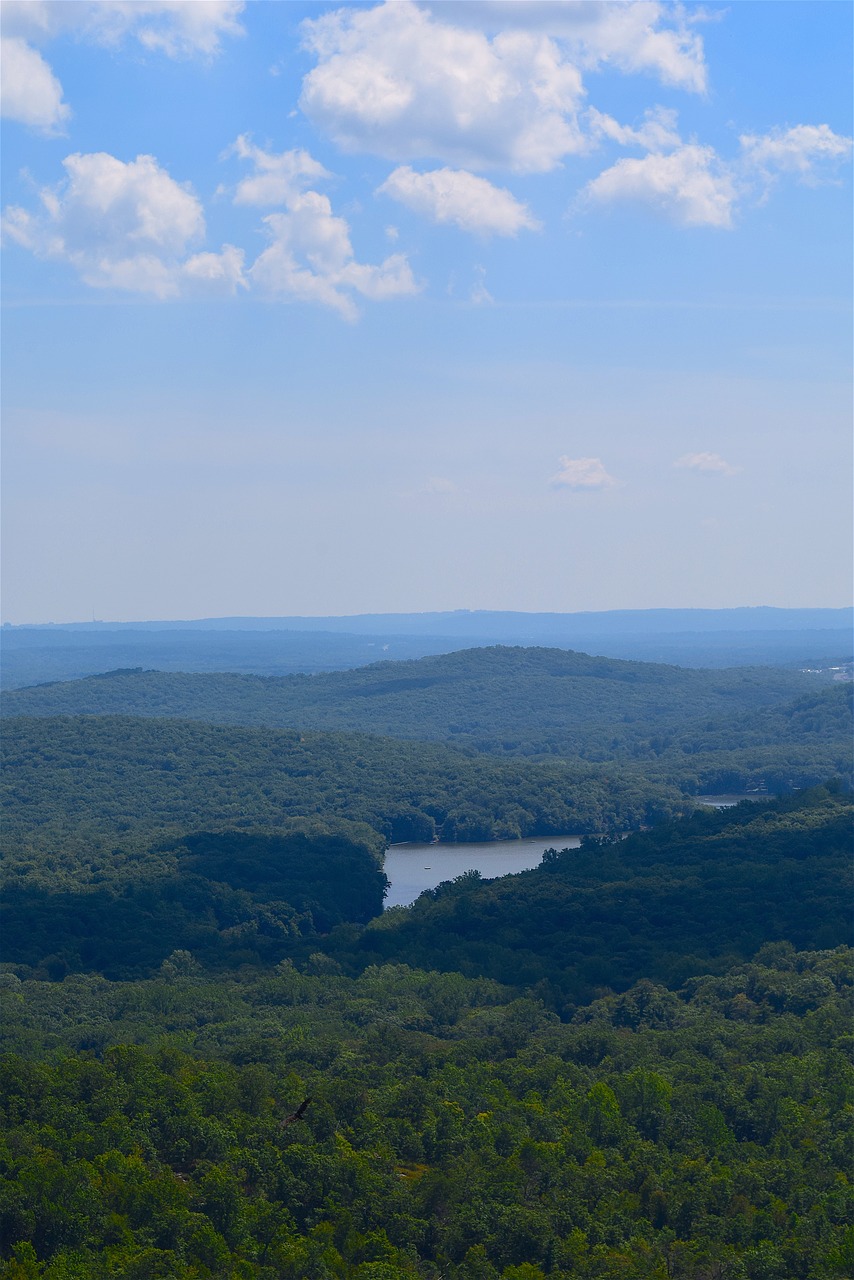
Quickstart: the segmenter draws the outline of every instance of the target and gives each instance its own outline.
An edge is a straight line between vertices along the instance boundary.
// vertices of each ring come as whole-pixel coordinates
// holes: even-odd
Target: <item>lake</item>
[[[411,904],[424,891],[473,869],[479,871],[484,878],[493,878],[537,867],[546,848],[578,848],[581,840],[576,834],[516,840],[475,843],[452,843],[430,844],[404,843],[393,845],[387,850],[384,867],[386,875],[391,883],[385,902],[386,907]],[[744,795],[695,796],[696,803],[720,808],[729,807],[747,799],[757,801],[771,799],[767,794],[752,793]]]
[[[517,840],[479,843],[397,844],[387,850],[384,867],[385,873],[391,883],[385,906],[409,905],[425,890],[472,870],[478,870],[484,878],[493,878],[533,868],[539,865],[545,848],[578,848],[581,840],[577,835],[559,835]]]

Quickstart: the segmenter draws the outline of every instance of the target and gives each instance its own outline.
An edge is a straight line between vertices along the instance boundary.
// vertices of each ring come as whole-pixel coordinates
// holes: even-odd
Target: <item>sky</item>
[[[3,619],[11,623],[475,609],[574,610],[729,606],[834,607],[851,603],[851,6],[846,3],[477,2],[349,4],[175,0],[3,0]]]

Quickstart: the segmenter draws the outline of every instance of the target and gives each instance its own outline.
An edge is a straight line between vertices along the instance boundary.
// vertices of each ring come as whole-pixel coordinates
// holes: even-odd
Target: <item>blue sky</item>
[[[30,621],[485,608],[551,610],[742,605],[833,606],[851,602],[851,231],[850,6],[842,3],[693,5],[568,3],[316,4],[8,1],[3,5],[4,619]]]

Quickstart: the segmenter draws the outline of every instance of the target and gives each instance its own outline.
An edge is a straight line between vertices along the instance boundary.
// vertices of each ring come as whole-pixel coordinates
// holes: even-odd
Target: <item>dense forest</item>
[[[683,810],[690,802],[668,778],[576,760],[505,759],[462,752],[441,744],[402,743],[370,736],[235,728],[180,721],[105,717],[7,720],[3,735],[6,846],[14,866],[35,856],[48,859],[51,876],[62,876],[66,869],[108,876],[128,855],[143,852],[158,838],[202,828],[276,826],[290,819],[334,817],[363,822],[387,839],[475,839],[628,830]]]
[[[850,688],[786,671],[688,672],[548,651],[492,650],[287,680],[129,672],[9,695],[4,729],[4,855],[0,1179],[0,1278],[7,1280],[846,1280],[854,1270],[850,1180],[851,879]],[[473,839],[582,833],[581,849],[548,848],[538,869],[488,882],[472,872],[426,892],[412,907],[382,911],[388,839]],[[693,794],[749,786],[782,794],[719,811],[694,807]]]
[[[634,792],[639,784],[656,812],[673,811],[674,796],[738,790],[790,791],[835,776],[851,777],[852,685],[798,672],[756,668],[702,671],[602,659],[555,650],[495,647],[322,675],[279,678],[130,671],[7,693],[1,701],[7,716],[32,718],[133,716],[154,719],[167,756],[170,733],[180,742],[191,732],[185,725],[169,730],[166,719],[250,728],[306,730],[355,733],[446,744],[467,755],[560,758],[596,785],[588,765],[603,766],[609,785],[617,772]],[[603,829],[594,804],[578,824],[544,826],[536,819],[495,814],[491,830],[497,835]],[[491,799],[474,805],[469,815],[477,829],[488,834]],[[432,758],[439,771],[472,775],[456,755],[443,767],[436,753]],[[536,783],[514,791],[514,802],[530,810]],[[388,744],[388,754],[414,760],[416,753]],[[344,815],[372,821],[358,787],[360,812]],[[52,735],[53,728],[33,726],[27,736]],[[378,828],[390,835],[388,806]],[[441,808],[446,802],[435,792],[429,799]],[[429,809],[415,801],[429,827]],[[441,838],[464,838],[447,829]],[[380,743],[366,750],[376,758]]]
[[[524,983],[564,1016],[603,987],[620,991],[642,976],[676,986],[693,974],[717,972],[754,955],[765,943],[784,938],[800,949],[832,947],[848,941],[852,892],[851,834],[854,811],[850,798],[818,789],[759,807],[747,802],[732,810],[702,811],[678,823],[664,823],[623,840],[583,840],[581,849],[547,850],[541,868],[484,883],[472,872],[422,895],[411,908],[392,908],[351,943],[346,935],[332,953],[349,966],[403,960],[424,967]]]
[[[845,796],[821,788],[794,800],[682,820],[628,840],[545,857],[540,871],[487,884],[464,878],[368,925],[353,920],[326,933],[294,931],[292,952],[277,962],[245,950],[224,968],[208,967],[187,947],[173,949],[147,977],[117,982],[91,971],[55,979],[12,963],[0,980],[4,1031],[0,1217],[5,1247],[4,1279],[335,1280],[545,1280],[665,1280],[845,1280],[854,1262],[849,1156],[852,953],[834,942],[846,927],[835,882],[853,806]],[[305,875],[306,850],[242,836],[188,838],[183,854],[197,876],[225,876],[261,901],[276,893],[327,895],[335,884]],[[599,986],[568,1001],[560,982],[584,960],[608,966],[619,916],[628,906],[627,875],[645,919],[626,915],[620,972],[585,972]],[[565,952],[540,923],[553,886],[575,884],[579,906],[564,921]],[[489,937],[509,959],[518,941],[507,934],[514,925],[525,931],[520,963],[492,979]],[[339,865],[366,877],[373,862],[337,841]],[[377,964],[377,936],[395,941]],[[681,949],[691,976],[668,960]],[[547,978],[531,983],[530,955]],[[707,911],[709,928],[697,939],[698,919]]]
[[[831,948],[848,940],[852,804],[848,798],[822,788],[761,807],[748,802],[734,810],[708,811],[619,840],[586,840],[580,850],[548,850],[539,869],[488,883],[471,872],[422,895],[412,907],[381,911],[385,882],[377,836],[367,828],[341,823],[335,831],[292,825],[288,832],[231,831],[186,833],[114,859],[109,877],[84,866],[85,880],[33,855],[10,869],[3,905],[4,954],[19,976],[58,978],[69,972],[100,972],[113,979],[151,975],[173,950],[189,950],[208,968],[220,970],[303,958],[320,948],[348,973],[372,964],[404,962],[525,985],[563,1016],[604,987],[619,991],[642,977],[677,985],[695,973],[718,972],[782,937],[802,949]]]
[[[200,720],[212,723],[357,732],[422,740],[454,740],[482,751],[597,755],[605,752],[642,750],[648,739],[695,724],[779,706],[825,687],[818,676],[769,668],[737,668],[721,671],[700,671],[640,662],[626,662],[552,649],[494,647],[453,653],[406,662],[382,662],[355,670],[271,678],[225,674],[177,674],[154,671],[115,671],[102,676],[8,692],[1,699],[5,715],[128,715]]]

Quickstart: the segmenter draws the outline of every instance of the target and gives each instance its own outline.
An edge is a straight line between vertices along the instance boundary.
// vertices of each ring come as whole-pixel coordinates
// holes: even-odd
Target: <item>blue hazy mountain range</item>
[[[227,671],[271,675],[353,668],[388,659],[407,659],[493,644],[537,645],[580,650],[594,655],[692,666],[723,667],[741,665],[826,666],[851,662],[854,609],[735,608],[731,609],[668,609],[567,613],[529,613],[506,611],[459,611],[318,617],[242,617],[124,622],[99,621],[3,627],[3,685],[7,688],[80,677],[123,667],[143,667],[167,671]]]

